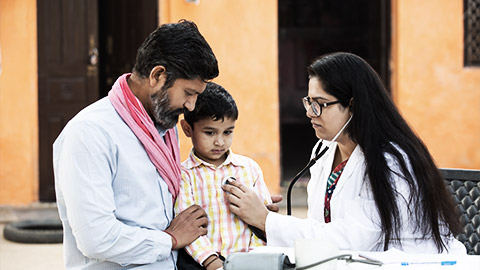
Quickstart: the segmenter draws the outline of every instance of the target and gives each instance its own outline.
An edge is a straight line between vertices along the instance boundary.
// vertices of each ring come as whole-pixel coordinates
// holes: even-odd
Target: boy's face
[[[216,121],[209,119],[203,119],[194,123],[194,128],[190,131],[191,136],[187,134],[187,136],[192,138],[192,142],[196,156],[203,160],[216,166],[220,165],[225,161],[226,157],[225,153],[228,151],[231,146],[233,138],[233,133],[235,125],[235,120],[228,118],[224,118],[223,121],[221,119]]]

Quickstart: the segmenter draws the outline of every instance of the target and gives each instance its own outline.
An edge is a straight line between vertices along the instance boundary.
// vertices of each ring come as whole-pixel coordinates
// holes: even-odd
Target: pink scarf
[[[131,74],[127,73],[118,78],[108,95],[111,102],[117,112],[138,138],[144,147],[151,161],[155,166],[158,172],[168,186],[168,190],[172,195],[174,202],[179,192],[179,183],[181,178],[179,146],[176,134],[173,128],[168,130],[165,135],[165,142],[158,132],[152,120],[139,100],[134,95],[127,84],[127,80]]]

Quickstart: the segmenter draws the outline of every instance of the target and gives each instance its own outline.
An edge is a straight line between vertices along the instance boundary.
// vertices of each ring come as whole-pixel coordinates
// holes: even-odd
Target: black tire
[[[15,222],[7,224],[4,229],[3,233],[5,239],[15,242],[24,243],[63,243],[63,228],[60,220],[24,220],[26,221]]]

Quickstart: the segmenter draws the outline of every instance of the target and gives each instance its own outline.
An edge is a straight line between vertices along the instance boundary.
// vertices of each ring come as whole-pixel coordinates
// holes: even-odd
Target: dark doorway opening
[[[380,75],[388,87],[390,82],[389,69],[390,35],[390,0],[347,0],[343,1],[325,0],[316,1],[304,0],[279,0],[279,29],[279,82],[282,185],[286,185],[308,162],[312,148],[318,140],[302,105],[301,98],[307,95],[308,83],[306,68],[316,57],[326,53],[341,51],[354,53],[367,60]],[[308,179],[308,172],[304,179]]]
[[[96,57],[96,51],[98,31],[97,10],[97,0],[80,1],[52,0],[50,1],[37,1],[38,73],[38,114],[39,136],[39,200],[44,201],[55,201],[55,196],[52,155],[52,144],[68,121],[80,110],[98,98],[98,73]]]
[[[107,95],[117,77],[126,72],[131,72],[135,61],[136,51],[147,35],[158,26],[158,0],[135,1],[121,0],[89,0],[81,1],[59,0],[37,2],[38,47],[39,99],[38,103],[39,131],[39,200],[46,202],[55,201],[55,195],[52,156],[52,144],[68,121],[84,107]]]
[[[99,41],[100,63],[99,73],[100,89],[100,98],[106,96],[117,78],[121,75],[132,71],[138,47],[139,47],[147,36],[158,27],[158,0],[144,0],[140,1],[116,0],[101,0],[99,3]]]

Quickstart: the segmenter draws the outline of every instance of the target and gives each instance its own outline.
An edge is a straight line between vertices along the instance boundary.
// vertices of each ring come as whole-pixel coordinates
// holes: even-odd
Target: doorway
[[[308,163],[312,148],[318,140],[305,113],[301,98],[307,95],[308,83],[306,68],[316,57],[327,53],[340,51],[349,52],[359,55],[372,65],[382,78],[388,88],[390,80],[389,64],[390,42],[390,0],[346,0],[342,1],[328,0],[311,1],[307,0],[278,0],[279,70],[280,124],[281,150],[282,185],[286,186],[291,179]],[[308,178],[308,173],[301,181],[305,182]]]
[[[158,0],[145,0],[139,1],[119,0],[101,0],[99,3],[99,51],[101,56],[100,61],[99,77],[100,85],[100,98],[106,96],[117,78],[121,75],[132,71],[135,61],[137,50],[148,35],[158,27]]]
[[[121,74],[132,71],[137,49],[148,34],[158,26],[158,0],[137,1],[119,0],[89,0],[81,1],[59,0],[50,1],[37,1],[38,49],[38,70],[39,78],[38,93],[39,137],[39,200],[46,202],[55,201],[55,196],[52,154],[52,145],[55,140],[68,121],[83,108],[101,98],[106,96],[116,78]]]

